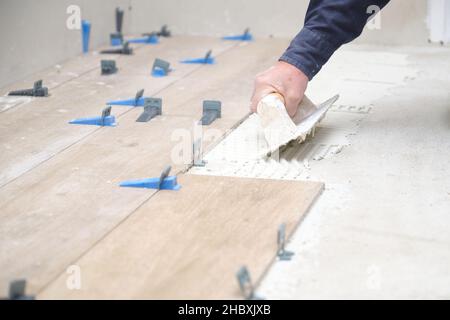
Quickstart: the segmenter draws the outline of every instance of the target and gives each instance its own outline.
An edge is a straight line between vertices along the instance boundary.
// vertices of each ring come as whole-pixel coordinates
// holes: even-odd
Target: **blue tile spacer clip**
[[[115,60],[101,60],[101,74],[104,75],[108,75],[116,73],[118,70],[117,66],[116,68],[116,64]]]
[[[170,71],[170,63],[161,59],[157,58],[156,58],[152,67],[152,76],[157,77],[162,77],[167,76]]]
[[[10,282],[9,291],[8,297],[6,299],[2,298],[0,298],[0,300],[35,300],[35,297],[31,295],[27,295],[26,292],[26,280],[24,279],[18,279]]]
[[[159,42],[158,35],[157,37],[156,33],[152,33],[154,34],[149,34],[141,38],[129,39],[128,42],[133,43],[152,44],[158,44]]]
[[[121,48],[115,48],[117,49],[111,48],[113,49],[108,49],[100,51],[101,54],[120,54],[129,55],[133,54],[133,49],[129,47],[129,42],[125,41],[127,42],[124,42]]]
[[[123,22],[124,10],[117,7],[115,11],[115,20],[116,32],[111,34],[110,33],[110,38],[111,46],[119,46],[123,44],[123,40],[122,29]]]
[[[203,58],[188,59],[180,61],[180,63],[191,64],[214,64],[215,61],[213,57],[211,57],[212,51],[213,50],[209,50]]]
[[[83,53],[87,53],[89,50],[90,32],[91,28],[91,24],[90,22],[86,20],[82,20],[81,24],[82,36],[82,49]]]
[[[218,118],[221,118],[221,103],[220,101],[210,100],[206,100],[204,101],[203,102],[203,113],[202,117],[200,121],[202,125],[209,125],[215,120]]]
[[[169,30],[167,25],[163,25],[160,30],[161,31],[156,32],[157,36],[164,37],[171,37],[171,31]]]
[[[110,45],[113,46],[121,46],[123,43],[123,35],[119,33],[114,33],[110,34]]]
[[[110,116],[111,111],[111,107],[109,106],[102,111],[102,116],[84,118],[80,118],[72,120],[68,123],[73,124],[93,125],[102,126],[116,126],[115,116],[111,115]]]
[[[286,225],[287,224],[283,223],[279,226],[277,236],[277,255],[279,259],[283,261],[287,261],[291,260],[291,259],[294,254],[294,252],[288,251],[285,249],[286,239]]]
[[[193,161],[192,165],[195,167],[203,167],[206,165],[206,161],[202,159],[202,139],[201,137],[194,141],[193,144],[193,148],[192,152],[193,156]]]
[[[40,97],[44,97],[48,96],[48,89],[49,88],[41,86],[43,85],[43,80],[39,80],[34,83],[33,88],[29,89],[15,90],[8,93],[9,96],[25,96]]]
[[[239,287],[243,296],[246,300],[262,300],[264,299],[256,295],[253,284],[250,277],[250,274],[246,266],[241,266],[236,275],[239,285]]]
[[[144,89],[140,89],[136,94],[134,98],[127,99],[121,100],[109,101],[105,104],[109,105],[113,105],[130,106],[135,107],[140,106],[144,106],[145,101],[145,97],[143,97],[144,91]]]
[[[152,178],[136,180],[130,180],[121,182],[120,185],[122,187],[145,188],[151,189],[164,190],[178,190],[182,187],[177,183],[177,177],[168,175],[172,167],[168,166],[163,171],[159,178]]]
[[[144,112],[140,115],[136,121],[137,122],[147,122],[154,118],[155,117],[162,114],[162,99],[160,98],[145,98],[144,101]]]
[[[116,28],[116,32],[121,34],[122,32],[123,19],[124,15],[124,10],[118,7],[117,7],[115,11],[115,16]]]
[[[222,39],[225,40],[244,41],[251,41],[253,40],[253,36],[249,33],[249,28],[247,28],[242,35],[228,36],[223,37]]]

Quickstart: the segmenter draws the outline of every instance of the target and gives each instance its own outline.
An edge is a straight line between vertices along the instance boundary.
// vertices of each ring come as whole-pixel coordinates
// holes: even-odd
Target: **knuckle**
[[[301,99],[303,95],[302,93],[296,90],[294,91],[289,91],[287,94],[288,98],[293,101],[297,101],[301,100]]]
[[[263,77],[264,76],[258,75],[255,77],[254,83],[255,81],[255,84],[262,84],[264,82]]]

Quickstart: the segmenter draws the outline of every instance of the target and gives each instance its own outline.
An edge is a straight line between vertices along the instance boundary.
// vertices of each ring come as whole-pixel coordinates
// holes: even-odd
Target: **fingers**
[[[258,103],[267,95],[273,93],[278,93],[284,97],[286,110],[291,117],[295,116],[297,112],[298,106],[303,98],[309,80],[305,74],[294,66],[284,62],[280,61],[267,70],[257,75],[254,84],[254,91],[251,100],[250,109],[252,112],[256,112]]]
[[[298,109],[298,107],[302,100],[304,95],[304,93],[300,91],[296,91],[294,92],[290,92],[292,93],[286,95],[285,100],[285,105],[287,112],[292,119],[296,114]]]
[[[269,86],[264,86],[266,87],[258,88],[255,87],[255,88],[251,101],[250,108],[251,112],[255,113],[257,110],[257,106],[260,101],[266,96],[272,93],[278,92],[275,89]]]
[[[257,112],[257,105],[266,95],[277,92],[279,91],[271,84],[271,78],[270,74],[273,69],[273,66],[267,70],[257,75],[254,82],[254,89],[253,94],[251,100],[250,109],[253,113]]]

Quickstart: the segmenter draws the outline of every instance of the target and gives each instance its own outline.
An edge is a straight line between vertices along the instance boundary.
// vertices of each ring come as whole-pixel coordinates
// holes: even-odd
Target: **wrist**
[[[284,67],[288,66],[288,67],[293,73],[299,77],[304,81],[308,81],[312,79],[312,75],[309,74],[308,69],[300,63],[300,62],[285,55],[283,55],[278,61],[277,63],[283,65]]]

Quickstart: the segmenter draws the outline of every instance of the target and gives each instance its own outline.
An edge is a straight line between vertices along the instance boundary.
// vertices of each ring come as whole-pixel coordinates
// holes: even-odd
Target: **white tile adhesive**
[[[305,96],[300,104],[298,105],[296,114],[294,118],[290,117],[287,112],[281,96],[277,94],[272,94],[263,98],[259,103],[257,107],[256,120],[260,126],[259,130],[263,132],[267,147],[262,156],[271,156],[272,153],[277,152],[288,144],[295,142],[300,143],[304,142],[308,136],[314,136],[315,128],[325,116],[332,104],[338,99],[338,95],[317,106],[313,103]]]
[[[280,160],[265,161],[254,156],[257,148],[250,138],[258,135],[250,117],[205,156],[208,162],[204,168],[192,168],[191,173],[261,178],[300,180],[308,179],[325,182],[325,190],[309,211],[285,248],[295,254],[290,262],[276,261],[257,287],[257,295],[270,299],[448,299],[450,255],[448,249],[450,238],[448,233],[450,182],[448,167],[450,133],[449,118],[450,49],[433,47],[392,47],[351,45],[339,50],[308,87],[307,94],[314,102],[324,101],[335,93],[340,93],[340,98],[330,109],[316,130],[315,135],[300,144],[289,145],[280,155]]]
[[[342,51],[337,53],[321,73],[310,84],[307,92],[313,101],[326,101],[329,97],[338,92],[341,96],[328,110],[328,107],[317,113],[311,119],[314,124],[320,118],[325,117],[309,135],[300,135],[304,138],[290,143],[268,157],[263,156],[269,152],[267,143],[257,115],[252,114],[202,158],[207,164],[203,167],[192,167],[188,172],[192,174],[262,178],[290,180],[303,180],[314,179],[310,174],[310,169],[319,161],[330,158],[344,150],[351,142],[351,136],[357,134],[358,126],[363,119],[370,115],[374,101],[388,95],[391,89],[401,85],[409,78],[415,76],[415,70],[408,65],[407,56],[399,53],[356,51]],[[304,133],[310,129],[311,123],[305,121]],[[351,64],[351,68],[344,67]]]

